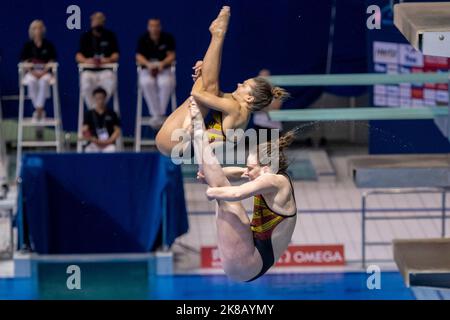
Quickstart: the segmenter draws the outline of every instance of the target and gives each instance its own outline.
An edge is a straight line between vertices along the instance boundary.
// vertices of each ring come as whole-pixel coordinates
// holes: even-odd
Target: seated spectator
[[[141,88],[152,119],[151,126],[158,130],[164,121],[167,107],[172,93],[175,88],[175,78],[170,69],[176,58],[175,51],[175,41],[172,35],[162,31],[160,20],[156,18],[148,19],[148,30],[139,40],[137,48],[136,62],[143,67],[139,74],[139,84]]]
[[[20,59],[21,62],[33,63],[33,66],[25,70],[25,74],[23,80],[24,85],[26,85],[28,90],[28,95],[31,100],[35,110],[33,114],[33,121],[37,122],[44,120],[46,116],[45,111],[45,101],[50,95],[49,87],[52,76],[49,65],[48,67],[47,63],[56,61],[56,52],[52,43],[45,38],[46,28],[42,20],[35,20],[31,22],[28,31],[30,40],[25,43],[21,52]],[[37,131],[38,139],[43,132],[42,129]]]
[[[279,110],[283,104],[282,100],[278,100],[274,99],[270,105],[262,110],[254,113],[253,121],[255,130],[265,129],[269,129],[267,139],[271,139],[270,129],[277,129],[281,131],[283,130],[282,123],[278,121],[271,120],[269,116],[268,112],[274,110]],[[259,76],[266,77],[270,76],[270,70],[264,69],[259,72]]]
[[[119,137],[121,132],[120,125],[120,121],[117,115],[114,111],[108,109],[106,105],[107,92],[102,88],[96,88],[93,93],[93,97],[95,108],[88,111],[85,115],[83,125],[83,138],[89,142],[85,149],[85,152],[101,152],[99,153],[115,152],[116,150],[115,142]]]
[[[89,109],[93,108],[94,104],[92,92],[98,87],[103,87],[107,93],[107,102],[116,88],[117,79],[113,71],[109,69],[101,68],[105,64],[116,63],[119,59],[119,49],[115,34],[104,27],[106,18],[102,12],[96,12],[91,17],[91,29],[81,36],[79,52],[76,55],[76,61],[81,64],[89,64],[93,66],[81,73],[81,88],[82,94]]]

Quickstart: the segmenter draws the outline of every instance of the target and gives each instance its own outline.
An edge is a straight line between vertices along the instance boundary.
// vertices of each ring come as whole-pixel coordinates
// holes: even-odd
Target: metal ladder
[[[33,122],[31,118],[25,118],[24,115],[25,93],[25,87],[23,80],[26,69],[30,68],[34,65],[31,63],[18,63],[19,81],[19,107],[18,124],[17,153],[16,176],[19,177],[21,165],[21,160],[23,148],[28,147],[32,148],[35,147],[55,147],[57,152],[61,152],[62,148],[62,128],[60,104],[58,89],[58,63],[47,63],[52,73],[52,78],[50,83],[53,100],[53,118],[47,118],[42,121],[37,122]],[[55,131],[55,140],[49,141],[23,141],[23,131],[25,127],[53,127]]]
[[[145,117],[142,115],[143,97],[142,90],[139,84],[139,74],[143,67],[139,65],[137,67],[137,106],[135,126],[135,151],[140,152],[142,146],[155,146],[155,140],[149,139],[145,139],[143,140],[141,135],[142,131],[142,127],[150,126],[151,120],[152,117]],[[176,88],[175,87],[171,95],[171,107],[172,113],[177,107]],[[175,80],[176,68],[174,62],[171,67],[171,71]],[[176,79],[175,82],[176,85]]]
[[[84,118],[84,98],[81,89],[81,73],[87,69],[95,68],[95,65],[87,64],[78,64],[79,80],[79,103],[78,122],[77,145],[77,151],[78,153],[82,152],[83,148],[83,143],[84,141],[82,137],[82,130]],[[120,119],[120,109],[118,91],[118,71],[119,63],[112,63],[110,64],[102,64],[101,67],[103,69],[108,69],[112,70],[116,78],[116,86],[114,90],[113,97],[113,109],[116,113]],[[121,151],[123,147],[122,133],[116,141],[116,145],[117,151]]]

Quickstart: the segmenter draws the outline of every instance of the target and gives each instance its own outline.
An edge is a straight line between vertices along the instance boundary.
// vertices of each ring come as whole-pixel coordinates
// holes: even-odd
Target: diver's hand
[[[202,74],[202,70],[203,62],[202,60],[198,60],[194,66],[195,67],[192,67],[194,74],[192,74],[193,81],[195,82]]]

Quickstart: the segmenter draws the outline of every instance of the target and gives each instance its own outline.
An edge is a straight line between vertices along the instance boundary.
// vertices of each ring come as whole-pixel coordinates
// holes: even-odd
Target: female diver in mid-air
[[[226,141],[226,129],[246,129],[252,112],[260,110],[270,105],[273,99],[282,99],[287,96],[286,91],[278,87],[273,87],[266,79],[259,77],[249,79],[238,85],[236,90],[232,93],[221,93],[219,86],[219,77],[223,44],[228,25],[230,14],[230,7],[224,6],[217,17],[210,25],[211,39],[208,49],[202,62],[198,62],[195,67],[194,85],[191,94],[196,100],[203,117],[207,116],[209,109],[213,111],[211,115],[212,120],[206,124],[210,142]],[[179,139],[171,136],[178,129],[189,131],[190,127],[189,104],[189,98],[173,112],[166,120],[156,136],[156,144],[160,152],[165,155],[170,156],[173,148],[179,144]]]
[[[291,131],[280,137],[276,144],[271,141],[257,145],[256,152],[251,152],[247,159],[246,168],[236,167],[228,167],[222,168],[214,154],[208,138],[205,134],[203,118],[194,98],[190,98],[190,112],[193,128],[193,141],[195,154],[197,158],[201,157],[202,171],[198,174],[209,186],[207,193],[208,200],[217,199],[216,219],[219,251],[221,260],[225,273],[232,279],[239,281],[252,281],[263,275],[279,258],[287,248],[295,227],[297,212],[293,186],[289,177],[286,172],[288,165],[287,159],[283,151],[290,145],[294,138],[295,132]],[[251,222],[240,200],[253,197],[254,201],[253,216]],[[231,186],[229,179],[249,178],[249,182],[236,186]],[[278,170],[273,172],[274,163]]]

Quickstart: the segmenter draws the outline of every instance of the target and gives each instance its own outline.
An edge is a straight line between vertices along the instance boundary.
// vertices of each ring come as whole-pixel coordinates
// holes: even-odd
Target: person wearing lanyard
[[[102,68],[102,65],[114,63],[118,62],[119,58],[119,52],[118,43],[115,34],[111,31],[105,28],[105,23],[106,19],[103,13],[97,12],[91,15],[91,29],[83,34],[80,41],[80,48],[76,56],[77,63],[82,64],[88,64],[93,66],[84,70],[81,75],[81,88],[82,94],[89,109],[94,108],[94,101],[92,93],[96,88],[101,87],[107,92],[107,102],[116,88],[117,79],[113,71],[109,69]]]
[[[95,108],[86,112],[83,124],[83,137],[88,143],[85,148],[85,152],[96,152],[100,153],[115,152],[116,150],[115,142],[119,137],[121,133],[120,125],[120,121],[117,115],[114,111],[107,109],[106,102],[107,92],[102,88],[98,88],[94,90],[93,95],[95,103]]]
[[[28,32],[30,40],[25,43],[20,55],[20,61],[25,62],[32,63],[32,66],[25,69],[25,74],[22,82],[27,86],[28,91],[28,95],[31,100],[35,110],[33,114],[33,121],[38,122],[44,120],[46,116],[45,109],[45,102],[50,94],[49,86],[52,79],[50,68],[47,63],[56,61],[56,51],[52,43],[45,38],[46,28],[42,20],[35,20],[31,22]],[[36,133],[38,138],[42,138],[43,131],[41,127]]]

